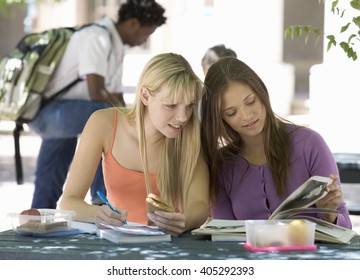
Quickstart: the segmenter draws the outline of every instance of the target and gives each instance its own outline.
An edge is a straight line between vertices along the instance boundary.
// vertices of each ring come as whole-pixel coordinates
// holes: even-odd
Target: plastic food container
[[[28,235],[37,234],[45,234],[57,232],[61,232],[71,230],[71,223],[75,215],[75,211],[70,211],[50,209],[37,209],[41,215],[29,215],[17,213],[9,213],[8,217],[12,219],[12,227],[14,231],[20,234]]]
[[[243,247],[253,251],[270,251],[293,250],[314,250],[318,247],[314,244],[315,236],[315,230],[316,224],[306,220],[248,220],[245,222],[246,232],[246,242]]]

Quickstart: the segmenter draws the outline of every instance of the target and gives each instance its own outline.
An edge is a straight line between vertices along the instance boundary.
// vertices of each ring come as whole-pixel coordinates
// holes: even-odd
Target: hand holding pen
[[[108,205],[111,210],[119,214],[121,213],[115,208],[114,208],[102,192],[98,191],[97,192],[97,193],[104,203],[106,203],[106,205]],[[123,222],[123,224],[127,224],[126,219],[125,219],[121,222]]]

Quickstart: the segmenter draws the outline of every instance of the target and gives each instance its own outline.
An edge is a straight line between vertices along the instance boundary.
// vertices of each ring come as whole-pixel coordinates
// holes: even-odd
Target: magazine
[[[314,176],[310,178],[299,187],[282,202],[272,214],[269,219],[277,219],[282,216],[284,219],[286,216],[284,211],[290,210],[295,211],[301,213],[303,209],[301,208],[306,208],[313,204],[317,201],[327,195],[326,186],[330,184],[332,180],[328,177]],[[293,210],[297,208],[299,210]]]
[[[216,219],[212,219],[205,224],[198,228],[191,231],[192,234],[197,235],[210,235],[212,241],[246,241],[246,233],[245,220],[234,220]]]
[[[313,176],[305,182],[294,192],[286,198],[272,214],[269,218],[269,220],[303,219],[306,219],[315,223],[316,224],[315,237],[316,241],[332,243],[341,243],[345,244],[350,242],[358,234],[354,231],[313,217],[302,215],[306,213],[333,213],[335,210],[309,207],[327,194],[326,186],[331,183],[331,179],[327,177],[317,176]],[[192,234],[200,234],[211,235],[213,241],[242,241],[246,240],[246,235],[245,220],[228,220],[214,219],[199,228],[192,231]],[[239,234],[238,238],[235,237]]]

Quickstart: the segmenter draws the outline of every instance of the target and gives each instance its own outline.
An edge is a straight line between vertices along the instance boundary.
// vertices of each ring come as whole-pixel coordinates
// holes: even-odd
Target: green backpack
[[[76,83],[82,79],[75,77],[59,91],[53,94],[45,94],[45,90],[58,64],[62,57],[69,40],[75,31],[90,25],[94,24],[105,29],[107,28],[96,23],[90,23],[77,28],[73,27],[64,27],[47,30],[40,33],[32,33],[23,37],[17,45],[10,55],[1,58],[0,63],[0,120],[15,121],[15,127],[13,133],[14,137],[16,174],[18,184],[23,184],[22,164],[20,150],[20,135],[23,130],[23,124],[33,120],[42,107],[59,95],[65,92]]]
[[[90,25],[94,24],[106,29],[105,27],[95,23],[89,23],[78,28],[67,27],[56,28],[47,30],[40,33],[32,33],[23,37],[17,45],[10,55],[3,57],[0,61],[0,120],[6,120],[15,121],[19,123],[26,123],[34,119],[36,115],[41,108],[55,97],[67,90],[81,79],[77,76],[61,90],[50,95],[44,93],[45,89],[62,57],[69,40],[75,31]]]
[[[0,62],[0,120],[8,120],[26,122],[32,120],[40,109],[43,102],[43,93],[63,54],[67,44],[74,30],[69,28],[58,28],[45,31],[41,33],[33,33],[23,37],[11,54],[2,58]]]

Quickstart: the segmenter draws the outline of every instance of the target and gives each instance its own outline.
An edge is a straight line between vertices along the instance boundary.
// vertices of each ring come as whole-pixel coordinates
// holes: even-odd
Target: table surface
[[[52,259],[63,260],[109,260],[113,259],[136,260],[214,260],[234,259],[255,260],[267,259],[282,260],[290,259],[295,260],[317,260],[322,259],[326,260],[343,259],[351,260],[360,259],[360,236],[358,236],[349,244],[333,244],[317,243],[318,247],[316,251],[293,251],[271,252],[253,252],[246,250],[240,242],[212,242],[209,236],[199,236],[186,233],[177,238],[172,238],[172,242],[133,244],[115,244],[91,234],[81,234],[69,236],[40,238],[36,237],[22,236],[18,235],[11,230],[0,232],[0,259],[21,260],[48,260]]]

